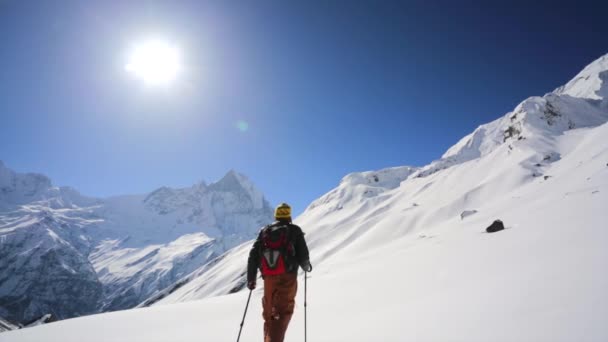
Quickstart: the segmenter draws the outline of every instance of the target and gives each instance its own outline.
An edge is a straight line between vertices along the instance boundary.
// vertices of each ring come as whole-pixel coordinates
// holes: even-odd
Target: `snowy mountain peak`
[[[225,174],[223,178],[216,182],[209,185],[209,190],[220,192],[238,192],[243,191],[253,202],[253,207],[257,209],[264,207],[264,196],[246,176],[233,170],[231,170]]]
[[[51,195],[49,193],[52,189],[52,184],[50,179],[42,174],[30,173],[24,174],[18,173],[6,167],[0,161],[0,208],[12,205],[18,205],[47,198]]]
[[[250,187],[251,183],[245,176],[240,174],[234,170],[231,170],[225,174],[221,179],[209,185],[216,190],[232,190],[241,188],[245,188]]]
[[[193,189],[202,190],[208,189],[207,188],[208,186],[206,182],[204,180],[197,183],[192,186]]]
[[[590,127],[596,127],[608,121],[608,54],[590,64],[573,79],[565,85],[541,97],[537,96],[531,97],[520,103],[513,111],[494,121],[480,126],[472,133],[466,136],[448,150],[440,159],[421,169],[415,176],[424,177],[439,171],[489,154],[503,146],[513,149],[520,145],[520,140],[541,141],[553,138],[575,128]]]
[[[401,182],[408,178],[411,174],[417,170],[417,168],[405,166],[388,168],[377,171],[356,172],[349,174],[342,179],[340,183],[342,185],[346,185],[351,186],[359,184],[382,188],[391,189],[398,187]]]
[[[325,212],[330,212],[342,209],[351,204],[364,202],[371,198],[376,198],[380,195],[388,191],[398,188],[400,184],[418,171],[418,168],[407,166],[400,166],[373,171],[357,172],[346,175],[341,181],[338,187],[311,203],[306,210],[307,211],[319,208]]]
[[[202,181],[188,188],[175,189],[168,187],[162,187],[148,194],[143,201],[146,207],[151,210],[163,215],[186,208],[199,207],[203,202],[208,201],[213,202],[213,198],[208,197],[215,193],[215,200],[227,195],[219,195],[222,194],[232,194],[242,196],[242,200],[246,200],[252,202],[252,209],[262,209],[266,203],[263,195],[247,177],[233,170],[227,173],[220,180],[209,185]]]
[[[243,187],[238,176],[236,171],[230,170],[218,181],[211,184],[210,187],[212,187],[216,190],[224,189],[231,190],[241,188]]]
[[[16,209],[18,206],[35,202],[44,202],[44,205],[54,209],[63,208],[70,208],[74,206],[89,206],[97,204],[100,200],[84,196],[74,189],[69,187],[57,187],[53,186],[51,179],[43,174],[33,173],[20,174],[12,170],[0,163],[0,210]]]
[[[608,105],[608,53],[593,62],[586,67],[569,82],[565,85],[555,90],[554,93],[561,95],[567,95],[578,98],[602,101],[604,105]]]

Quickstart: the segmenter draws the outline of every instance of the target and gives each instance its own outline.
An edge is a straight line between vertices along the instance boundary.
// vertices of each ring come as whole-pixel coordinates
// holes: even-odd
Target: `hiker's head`
[[[280,203],[275,209],[274,215],[276,220],[283,221],[291,221],[291,208],[288,204],[284,203]]]

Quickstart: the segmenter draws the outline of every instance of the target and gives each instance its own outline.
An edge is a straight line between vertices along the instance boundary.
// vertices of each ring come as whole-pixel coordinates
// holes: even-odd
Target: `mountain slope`
[[[173,284],[186,275],[192,272],[236,245],[254,237],[259,227],[272,219],[272,210],[263,196],[245,176],[230,170],[220,181],[207,185],[203,182],[184,189],[161,188],[145,196],[124,196],[107,199],[104,206],[97,210],[98,215],[105,218],[97,234],[98,243],[90,258],[104,286],[104,310],[114,310],[134,307],[159,291]]]
[[[97,312],[97,305],[102,295],[102,287],[92,266],[88,261],[87,256],[91,241],[84,236],[84,227],[95,224],[95,220],[85,219],[79,209],[51,209],[45,206],[30,205],[4,215],[0,215],[0,315],[10,320],[23,322],[40,316],[44,313],[50,313],[59,318],[64,318]]]

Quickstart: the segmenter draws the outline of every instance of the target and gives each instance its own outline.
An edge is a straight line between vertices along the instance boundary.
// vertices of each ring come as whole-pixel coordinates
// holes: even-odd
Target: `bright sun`
[[[180,72],[182,68],[179,51],[176,47],[162,40],[148,40],[134,47],[129,56],[125,69],[132,74],[140,79],[147,85],[157,86],[160,85],[167,85],[173,82]]]

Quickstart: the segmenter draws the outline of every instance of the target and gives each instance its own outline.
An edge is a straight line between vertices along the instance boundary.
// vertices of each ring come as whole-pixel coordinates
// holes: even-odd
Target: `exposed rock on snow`
[[[495,220],[491,225],[486,228],[486,232],[491,233],[497,232],[505,229],[503,222],[500,220]]]
[[[477,213],[477,210],[465,210],[460,214],[461,220],[469,216],[473,215]]]
[[[20,327],[0,317],[0,332],[2,332],[19,329]]]
[[[24,327],[32,327],[37,326],[56,321],[52,314],[46,314],[42,316],[24,324]]]

